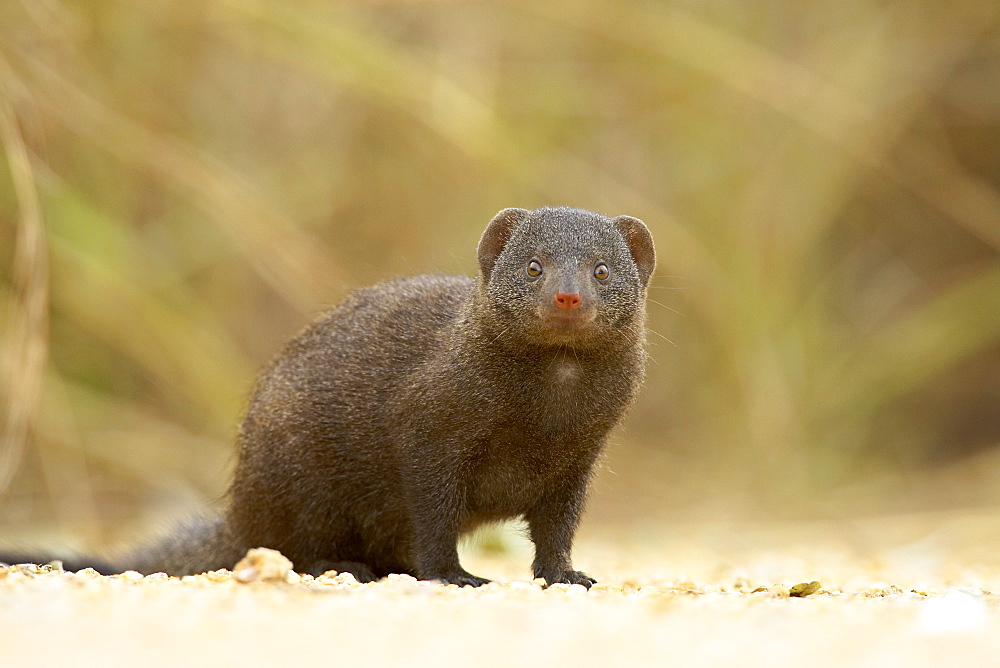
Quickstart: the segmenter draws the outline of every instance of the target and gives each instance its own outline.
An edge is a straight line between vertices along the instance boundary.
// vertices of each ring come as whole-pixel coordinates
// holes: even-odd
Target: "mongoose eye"
[[[527,264],[526,271],[529,277],[536,278],[540,276],[543,272],[541,264],[537,260],[533,259]]]
[[[610,276],[610,271],[607,265],[603,262],[598,264],[595,268],[594,273],[595,278],[601,281],[606,281]]]

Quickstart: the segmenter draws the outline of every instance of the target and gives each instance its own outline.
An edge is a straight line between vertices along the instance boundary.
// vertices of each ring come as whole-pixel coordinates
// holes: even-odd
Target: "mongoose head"
[[[641,337],[646,289],[655,266],[655,252],[649,231],[640,220],[627,216],[612,218],[586,210],[544,207],[533,211],[511,208],[499,212],[489,224],[479,243],[480,293],[497,318],[511,334],[540,344],[594,346],[617,335],[632,333]]]

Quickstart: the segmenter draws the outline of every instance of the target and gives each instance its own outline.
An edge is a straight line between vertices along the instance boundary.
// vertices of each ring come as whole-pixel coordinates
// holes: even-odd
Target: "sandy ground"
[[[464,559],[471,571],[499,580],[478,590],[421,582],[402,576],[363,586],[345,575],[301,576],[278,568],[268,583],[266,568],[259,565],[187,578],[128,574],[110,577],[26,567],[0,568],[0,665],[451,665],[819,665],[886,666],[995,665],[1000,659],[1000,560],[985,537],[1000,535],[996,518],[879,518],[832,531],[830,526],[734,527],[686,527],[684,540],[638,541],[590,537],[578,545],[576,562],[602,581],[589,592],[580,586],[543,588],[524,577],[526,547],[516,545],[501,557],[472,553]],[[795,584],[818,581],[821,588],[803,598],[789,595]]]

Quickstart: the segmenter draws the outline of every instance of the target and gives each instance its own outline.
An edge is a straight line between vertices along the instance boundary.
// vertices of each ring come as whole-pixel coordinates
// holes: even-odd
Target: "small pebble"
[[[292,570],[292,562],[282,555],[279,551],[267,548],[254,548],[249,550],[244,558],[237,563],[233,570],[233,577],[236,581],[244,583],[257,582],[286,582]]]
[[[810,581],[796,584],[789,588],[788,593],[790,597],[805,597],[817,592],[820,588],[822,584],[818,581]]]

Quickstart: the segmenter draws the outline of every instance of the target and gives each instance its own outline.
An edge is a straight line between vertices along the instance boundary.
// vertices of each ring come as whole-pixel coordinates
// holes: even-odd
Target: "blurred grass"
[[[652,364],[646,391],[611,450],[591,508],[594,523],[673,514],[833,513],[1000,504],[1000,38],[1000,5],[992,0],[889,2],[631,2],[354,2],[12,0],[0,6],[0,101],[5,169],[0,170],[0,297],[8,306],[2,326],[4,439],[0,526],[11,532],[49,526],[80,541],[99,543],[150,517],[182,513],[223,493],[236,421],[256,368],[310,317],[357,286],[413,272],[473,272],[475,240],[491,214],[504,207],[567,204],[642,217],[652,229],[661,259],[650,306]]]

